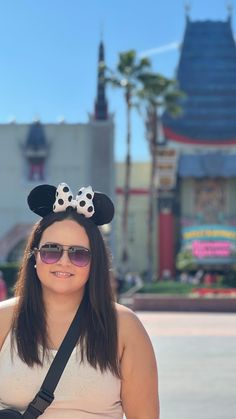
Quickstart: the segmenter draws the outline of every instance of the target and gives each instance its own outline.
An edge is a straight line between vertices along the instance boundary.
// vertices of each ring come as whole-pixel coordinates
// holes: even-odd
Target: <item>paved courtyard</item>
[[[153,343],[158,363],[159,375],[159,389],[161,409],[161,419],[236,419],[236,314],[204,313],[197,313],[137,312],[138,315],[149,334]]]

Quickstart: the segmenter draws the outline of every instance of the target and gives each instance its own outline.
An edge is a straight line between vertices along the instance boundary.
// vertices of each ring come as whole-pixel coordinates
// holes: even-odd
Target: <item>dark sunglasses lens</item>
[[[90,260],[90,251],[87,249],[73,247],[68,250],[69,257],[72,263],[77,266],[82,267],[87,266]]]
[[[60,259],[63,250],[57,245],[44,245],[46,246],[42,246],[40,250],[40,254],[41,260],[45,263],[50,264],[55,263]]]

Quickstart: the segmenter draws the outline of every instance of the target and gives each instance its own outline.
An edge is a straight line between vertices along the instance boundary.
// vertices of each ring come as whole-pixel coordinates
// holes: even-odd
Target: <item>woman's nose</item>
[[[58,262],[59,264],[66,265],[71,263],[68,253],[69,252],[65,250],[64,249],[61,257]]]

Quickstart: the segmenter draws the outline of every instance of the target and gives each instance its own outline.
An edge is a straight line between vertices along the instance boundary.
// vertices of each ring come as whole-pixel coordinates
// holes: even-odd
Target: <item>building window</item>
[[[44,162],[40,163],[33,163],[29,162],[28,175],[28,180],[33,181],[41,181],[45,180],[45,173],[44,166]]]

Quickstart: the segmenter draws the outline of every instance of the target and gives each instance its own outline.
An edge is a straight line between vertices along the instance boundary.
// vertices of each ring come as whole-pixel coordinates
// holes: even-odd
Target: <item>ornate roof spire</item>
[[[98,69],[97,92],[97,95],[95,103],[95,119],[98,120],[106,120],[108,117],[108,109],[105,91],[105,66],[104,51],[104,47],[102,39],[99,45]]]
[[[190,1],[185,1],[185,14],[187,22],[189,20],[189,16],[191,8],[191,4]]]
[[[227,4],[228,15],[228,19],[231,21],[232,16],[233,12],[233,6],[232,1],[228,1]]]

